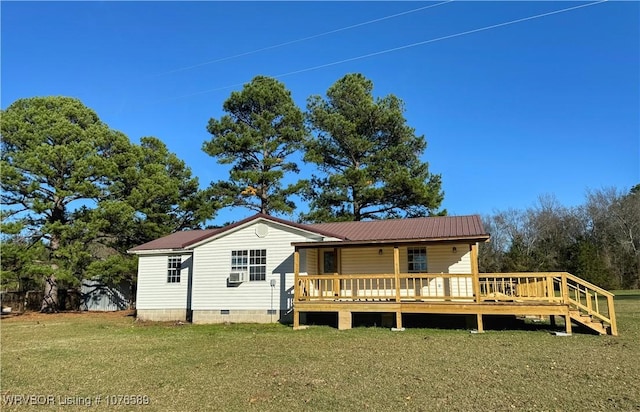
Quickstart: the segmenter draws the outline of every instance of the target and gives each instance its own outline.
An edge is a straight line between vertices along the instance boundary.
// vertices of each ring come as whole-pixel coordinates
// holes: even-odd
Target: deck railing
[[[480,292],[481,301],[535,301],[562,302],[563,300],[560,287],[556,286],[554,279],[561,276],[563,274],[550,272],[544,273],[483,273],[479,274]]]
[[[313,275],[299,276],[294,298],[299,301],[332,300],[388,300],[392,301],[411,300],[432,300],[436,301],[455,300],[473,301],[474,296],[471,275],[467,274],[399,274],[397,283],[395,274],[373,274],[369,275]]]
[[[398,286],[395,274],[331,275],[299,275],[295,295],[297,301],[322,300],[381,300],[408,301],[415,300],[438,301],[473,301],[476,295],[473,289],[473,274],[432,273],[414,274],[403,273],[398,276]],[[480,301],[545,300],[551,302],[563,302],[559,286],[556,291],[554,279],[562,273],[484,273],[479,275]]]
[[[479,273],[479,294],[474,291],[474,278],[472,274],[430,273],[376,274],[334,275],[301,275],[297,277],[294,294],[294,301],[362,301],[467,302],[531,302],[564,303],[583,314],[597,318],[609,324],[613,333],[617,333],[613,300],[614,295],[607,291],[566,272],[547,272],[543,273]]]
[[[617,335],[617,328],[614,301],[614,295],[607,291],[578,277],[568,273],[561,273],[559,278],[555,277],[554,282],[559,285],[562,291],[563,301],[578,310],[583,314],[596,318],[609,324],[613,335]]]

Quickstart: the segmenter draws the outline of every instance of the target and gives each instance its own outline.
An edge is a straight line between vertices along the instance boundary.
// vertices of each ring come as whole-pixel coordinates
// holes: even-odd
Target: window
[[[426,273],[427,269],[426,248],[422,247],[423,248],[408,248],[408,273]]]
[[[167,276],[167,283],[180,283],[181,267],[181,257],[179,256],[177,257],[171,256],[168,257]]]
[[[259,249],[257,250],[239,250],[231,252],[231,272],[248,272],[250,281],[266,281],[266,249]]]
[[[266,252],[265,248],[260,250],[250,250],[249,267],[249,281],[262,281],[266,280]]]
[[[231,266],[231,272],[242,271],[247,271],[248,257],[248,250],[241,250],[239,251],[232,251]]]
[[[323,254],[323,273],[332,273],[330,274],[336,273],[336,254],[335,250],[331,251],[324,251]]]

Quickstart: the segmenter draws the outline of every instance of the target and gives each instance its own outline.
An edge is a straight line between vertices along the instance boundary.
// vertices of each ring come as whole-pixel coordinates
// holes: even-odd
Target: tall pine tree
[[[76,99],[67,97],[39,97],[17,100],[3,112],[1,120],[2,154],[2,197],[3,209],[0,215],[4,235],[3,242],[11,244],[11,259],[2,260],[2,271],[11,277],[11,287],[45,284],[45,297],[42,307],[43,312],[57,310],[56,289],[59,283],[65,286],[77,286],[81,279],[98,276],[107,281],[128,280],[135,284],[136,258],[125,253],[128,248],[181,229],[197,227],[216,212],[216,204],[208,202],[188,167],[157,138],[143,138],[140,146],[132,144],[124,134],[111,129],[98,118],[97,114]]]
[[[292,154],[301,148],[306,135],[303,112],[295,105],[289,92],[281,82],[269,77],[257,76],[240,91],[233,92],[222,108],[227,114],[219,119],[210,119],[207,129],[213,138],[203,144],[203,150],[208,154],[217,158],[220,164],[232,164],[229,181],[220,181],[212,183],[210,191],[213,197],[221,199],[226,205],[245,207],[255,211],[268,214],[279,213],[291,213],[296,207],[290,196],[302,192],[303,182],[284,183],[285,174],[294,175],[299,172],[297,164],[289,159]]]
[[[42,241],[50,251],[50,265],[45,281],[45,296],[42,306],[42,311],[55,311],[57,304],[57,288],[59,279],[71,284],[78,277],[77,268],[87,262],[89,255],[84,245],[91,230],[90,226],[76,227],[71,215],[73,211],[84,203],[98,202],[108,194],[109,176],[116,174],[129,152],[130,144],[126,136],[107,127],[92,110],[86,107],[77,99],[66,97],[37,97],[17,100],[2,113],[1,127],[2,145],[1,165],[3,173],[2,184],[2,202],[7,209],[2,221],[12,220],[21,224],[21,230],[33,243]]]
[[[308,193],[311,209],[309,213],[302,215],[303,220],[316,222],[359,220],[395,217],[412,217],[446,213],[439,210],[443,197],[440,175],[429,173],[428,164],[419,159],[426,147],[424,136],[417,136],[414,129],[405,124],[403,101],[392,95],[377,99],[372,96],[373,83],[360,74],[347,74],[328,89],[325,100],[319,96],[310,97],[308,103],[308,122],[315,134],[315,138],[307,142],[305,160],[316,164],[321,173],[312,179],[312,187]]]

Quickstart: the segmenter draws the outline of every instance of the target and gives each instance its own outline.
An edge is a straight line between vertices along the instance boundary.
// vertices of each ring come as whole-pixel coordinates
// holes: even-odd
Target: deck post
[[[572,332],[571,318],[569,313],[568,313],[564,316],[565,318],[565,329],[566,333],[570,335]]]
[[[483,324],[483,320],[482,315],[483,314],[479,313],[477,315],[477,332],[479,333],[483,333],[484,331]]]
[[[294,253],[294,285],[293,290],[294,288],[293,313],[293,329],[295,330],[300,328],[300,316],[299,312],[296,308],[296,303],[299,298],[299,283],[298,285],[299,279],[299,252],[296,246]]]
[[[400,302],[400,280],[399,276],[400,272],[399,255],[399,247],[396,245],[394,245],[394,250],[393,254],[394,262],[395,287],[395,298],[396,302]],[[399,325],[398,328],[402,328]],[[401,325],[401,319],[400,322]]]
[[[402,321],[402,314],[401,310],[398,310],[396,313],[396,327],[399,331],[400,330],[403,328]]]
[[[338,329],[340,330],[344,330],[351,329],[352,327],[352,315],[351,311],[339,311],[338,314]]]
[[[300,314],[298,310],[294,308],[293,313],[293,329],[296,330],[300,329]]]
[[[608,314],[610,321],[610,329],[611,335],[616,336],[618,336],[616,317],[614,304],[614,300],[613,296],[608,295],[607,298],[608,310]]]
[[[333,248],[334,258],[335,259],[334,264],[335,266],[334,271],[335,269],[334,275],[338,275],[338,274],[342,273],[339,263],[338,249],[337,248]],[[335,278],[332,280],[333,292],[333,293],[335,297],[339,297],[340,295],[340,288],[341,290],[340,280]]]
[[[481,302],[480,291],[479,271],[478,266],[478,259],[477,244],[470,244],[471,260],[471,267],[473,278],[473,290],[476,304]],[[481,323],[481,315],[478,316]]]
[[[299,250],[296,248],[294,252],[294,269],[294,304],[295,306],[295,302],[299,300],[300,296],[299,295],[299,277],[300,265]]]
[[[561,274],[561,278],[562,298],[562,302],[565,304],[569,304],[569,292],[567,279],[566,272],[565,272]]]

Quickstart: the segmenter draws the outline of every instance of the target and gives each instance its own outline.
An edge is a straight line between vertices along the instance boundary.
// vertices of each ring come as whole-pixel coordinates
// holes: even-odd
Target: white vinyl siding
[[[448,273],[471,274],[471,255],[468,244],[453,244],[451,245],[436,245],[427,247],[427,265],[429,273]],[[453,250],[454,246],[456,249],[455,253]]]
[[[168,283],[168,262],[169,256],[165,255],[143,255],[139,257],[137,287],[136,308],[141,310],[150,309],[186,309],[187,305],[187,295],[188,279],[192,260],[190,255],[169,255],[181,259],[180,282]]]
[[[306,272],[310,275],[317,275],[319,271],[318,264],[318,249],[303,249],[300,252],[301,261],[304,255],[306,259],[306,265],[300,265],[302,271],[306,268]]]
[[[430,273],[440,273],[471,274],[471,252],[468,244],[448,244],[446,245],[436,245],[428,247],[427,255],[428,263],[428,269]],[[446,279],[442,278],[438,278],[431,281],[435,284],[430,293],[435,296],[446,295],[469,297],[473,297],[473,285],[472,276],[467,277]]]
[[[341,261],[342,271],[343,274],[394,274],[393,261],[393,247],[375,247],[373,248],[348,248],[342,249]],[[379,254],[380,250],[382,250],[382,254]]]
[[[319,240],[319,237],[269,221],[257,221],[245,227],[234,230],[219,238],[200,245],[194,248],[194,268],[192,310],[271,310],[271,299],[273,295],[273,309],[290,310],[293,297],[293,258],[294,248],[290,243]],[[231,252],[241,250],[262,250],[266,250],[266,266],[265,281],[246,282],[236,285],[228,285],[227,280],[231,271]],[[264,225],[268,227],[268,233],[264,237],[257,236],[256,225]],[[307,267],[307,254],[303,252],[299,254],[301,271]],[[271,286],[271,280],[275,281],[275,286]]]
[[[393,274],[393,247],[375,247],[373,248],[346,248],[341,250],[342,274]],[[447,244],[426,246],[427,264],[427,272],[432,273],[457,273],[464,274],[471,273],[471,256],[468,244]],[[452,293],[458,296],[472,296],[472,278],[451,279],[445,282],[444,278],[433,278],[430,293],[439,296]],[[400,273],[409,273],[408,266],[408,249],[414,246],[406,247],[399,247]],[[390,296],[396,292],[391,289],[377,292],[382,295],[386,294]],[[405,291],[406,281],[402,281],[401,285],[402,291]]]
[[[393,274],[393,247],[385,247],[363,248],[346,248],[341,250],[340,263],[342,267],[341,274]],[[454,244],[450,245],[437,245],[427,246],[427,272],[432,273],[471,273],[471,258],[468,244]],[[400,273],[409,273],[408,266],[408,247],[399,247]],[[456,247],[455,253],[452,248]]]

